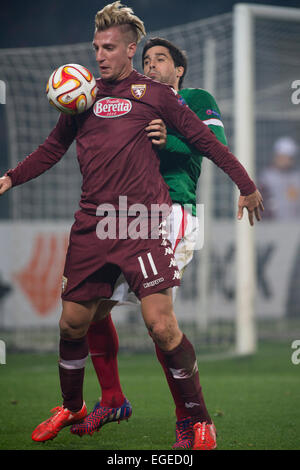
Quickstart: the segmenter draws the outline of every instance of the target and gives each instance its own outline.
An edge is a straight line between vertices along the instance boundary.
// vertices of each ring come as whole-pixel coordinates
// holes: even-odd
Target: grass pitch
[[[71,435],[69,428],[63,429],[54,440],[41,444],[31,441],[31,431],[42,421],[50,416],[50,409],[61,404],[56,355],[46,355],[7,354],[6,365],[0,365],[0,450],[170,450],[174,439],[175,416],[173,402],[159,364],[154,355],[119,355],[120,374],[123,390],[133,407],[133,414],[129,422],[113,423],[104,426],[99,433],[81,438]],[[292,351],[290,343],[261,344],[256,355],[249,357],[202,361],[200,355],[198,361],[201,382],[207,406],[217,428],[218,434],[218,450],[300,450],[300,365],[294,365],[291,360]],[[84,395],[89,412],[100,393],[98,383],[90,359],[86,368],[84,390]]]

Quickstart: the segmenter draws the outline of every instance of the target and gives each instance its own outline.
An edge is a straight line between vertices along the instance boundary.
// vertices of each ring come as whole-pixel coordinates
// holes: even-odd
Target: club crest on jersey
[[[132,104],[130,100],[122,98],[111,97],[107,97],[99,100],[94,104],[93,109],[94,114],[98,117],[105,118],[114,118],[122,116],[130,112],[132,108]]]
[[[144,95],[146,91],[146,84],[132,84],[131,87],[131,91],[134,97],[138,99],[141,99]]]

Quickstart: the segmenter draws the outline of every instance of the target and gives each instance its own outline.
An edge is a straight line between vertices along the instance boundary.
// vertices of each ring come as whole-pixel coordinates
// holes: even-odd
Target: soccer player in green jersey
[[[174,203],[170,223],[170,235],[175,257],[181,277],[186,266],[192,259],[198,231],[196,212],[196,189],[201,170],[202,156],[180,136],[169,129],[165,140],[163,121],[155,120],[147,128],[149,138],[158,146],[165,145],[159,151],[161,163],[161,172],[170,189],[171,198]],[[107,314],[103,320],[92,323],[88,333],[88,338],[91,357],[101,386],[102,396],[92,412],[83,422],[72,427],[70,432],[81,435],[93,433],[109,422],[127,419],[131,416],[131,405],[123,394],[119,379],[117,362],[118,336],[110,314],[111,308],[117,304],[132,302],[136,303],[137,299],[129,291],[128,285],[123,276],[121,275],[110,301],[103,301],[98,310],[99,318]],[[227,144],[219,109],[213,96],[203,89],[182,89],[183,80],[187,70],[187,62],[185,54],[170,42],[161,38],[152,38],[145,44],[142,57],[145,76],[172,86],[174,90],[198,116],[204,122],[208,125],[222,143]],[[197,404],[184,402],[178,395],[174,386],[174,377],[165,365],[159,350],[156,346],[156,354],[163,368],[176,406],[176,442],[172,448],[192,448],[194,435],[191,408]],[[215,429],[204,402],[204,397],[201,411],[202,421],[203,449],[216,448]],[[177,290],[173,287],[173,299]]]
[[[226,138],[219,108],[213,96],[203,89],[187,88],[182,88],[183,82],[187,69],[187,60],[184,53],[166,39],[158,38],[149,39],[144,47],[142,57],[145,76],[146,75],[155,80],[171,85],[179,94],[185,102],[212,131],[223,144],[227,145]],[[191,205],[193,215],[196,216],[196,187],[201,172],[202,156],[181,137],[172,131],[168,130],[166,145],[164,149],[159,152],[161,164],[160,170],[166,182],[169,186],[172,201],[184,206]]]

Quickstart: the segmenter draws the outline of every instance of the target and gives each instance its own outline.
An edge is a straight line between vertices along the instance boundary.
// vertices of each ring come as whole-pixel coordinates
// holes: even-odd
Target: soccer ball
[[[67,64],[61,66],[54,71],[49,78],[46,89],[46,93],[50,104],[60,111],[67,114],[79,114],[89,109],[94,103],[96,96],[96,80],[88,69],[78,64]]]

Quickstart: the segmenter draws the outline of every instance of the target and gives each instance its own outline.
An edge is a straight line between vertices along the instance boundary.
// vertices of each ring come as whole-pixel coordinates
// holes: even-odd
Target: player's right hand
[[[0,197],[3,194],[12,187],[12,181],[10,177],[8,176],[4,176],[0,178]]]

